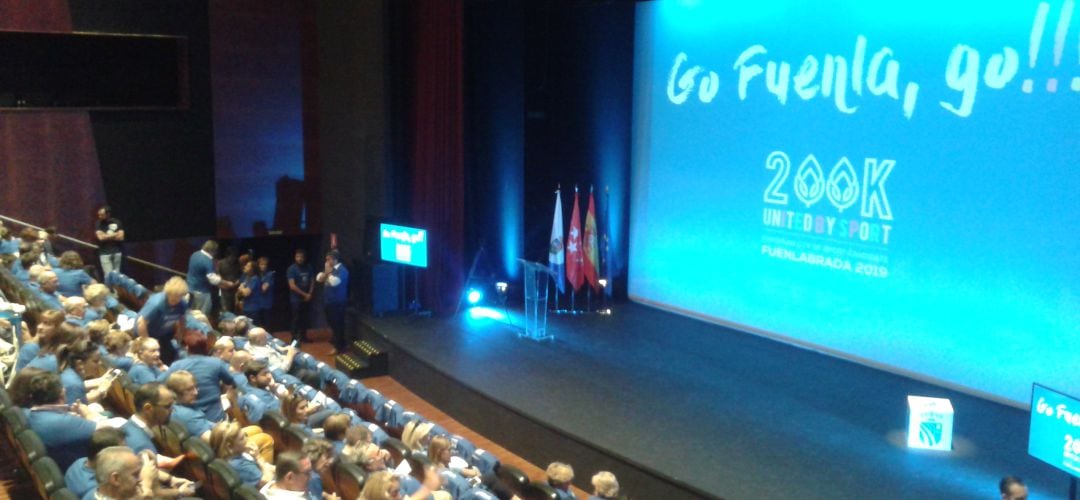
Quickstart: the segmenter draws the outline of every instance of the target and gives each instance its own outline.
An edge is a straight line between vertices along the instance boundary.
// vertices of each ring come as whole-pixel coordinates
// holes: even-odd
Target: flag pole
[[[559,297],[560,293],[557,284],[556,284],[554,292],[555,292],[555,313],[558,314],[561,312],[559,306]],[[556,192],[557,196],[557,200],[561,202],[561,183],[557,183],[557,188]],[[563,252],[564,257],[564,261],[563,265],[565,266],[565,252]],[[565,245],[561,241],[560,245]],[[557,276],[555,279],[556,280],[560,279]],[[560,235],[561,239],[564,235]]]

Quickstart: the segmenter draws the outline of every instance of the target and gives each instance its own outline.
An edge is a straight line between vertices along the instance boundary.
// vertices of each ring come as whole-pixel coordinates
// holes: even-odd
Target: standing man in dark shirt
[[[122,243],[125,238],[124,230],[120,221],[112,216],[111,207],[103,206],[97,210],[97,222],[95,234],[99,244],[98,253],[103,273],[102,279],[114,270],[120,273],[122,258]]]
[[[314,284],[313,270],[306,260],[306,253],[304,249],[296,249],[294,255],[294,262],[287,270],[291,316],[292,339],[301,342],[310,342],[307,338],[307,331],[310,326],[310,300],[312,296]]]
[[[345,333],[345,319],[349,285],[349,271],[340,261],[340,253],[336,250],[331,250],[326,256],[324,270],[316,275],[316,281],[324,285],[324,310],[327,322],[332,330],[332,343],[334,347],[333,355],[344,351],[347,345],[347,341]]]

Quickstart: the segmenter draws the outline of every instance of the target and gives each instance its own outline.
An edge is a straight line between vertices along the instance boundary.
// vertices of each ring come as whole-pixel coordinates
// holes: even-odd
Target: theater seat
[[[389,452],[393,460],[394,464],[399,464],[404,458],[410,454],[410,450],[405,446],[403,442],[398,439],[390,438],[384,441],[381,447]]]
[[[180,456],[184,453],[183,443],[189,436],[185,427],[178,422],[173,421],[163,426],[157,427],[153,434],[152,441],[162,455],[170,457]]]
[[[31,468],[34,484],[41,498],[48,498],[54,493],[65,487],[63,475],[54,461],[48,457],[43,457],[34,462]]]
[[[207,466],[215,457],[211,448],[198,437],[189,437],[183,444],[185,455],[185,460],[180,463],[174,471],[174,473],[190,480],[199,482],[206,483],[208,476]]]
[[[79,500],[79,498],[70,490],[65,487],[58,490],[52,493],[48,498],[50,500]]]
[[[203,484],[203,492],[208,498],[223,499],[230,499],[234,490],[239,487],[242,483],[236,471],[226,462],[220,459],[214,459],[207,465],[208,475],[208,482]]]
[[[302,428],[294,424],[291,424],[284,428],[281,435],[282,451],[294,451],[298,452],[302,451],[303,446],[306,441],[308,436]]]
[[[284,428],[290,425],[288,421],[279,411],[273,410],[269,410],[264,413],[259,425],[265,432],[273,438],[275,445],[275,454],[281,453],[284,449],[282,439]]]
[[[501,482],[516,495],[520,496],[525,488],[530,482],[529,478],[519,469],[513,466],[505,464],[501,464],[495,468],[495,473]]]
[[[339,497],[343,499],[353,499],[358,498],[366,478],[366,474],[364,470],[355,464],[339,461],[333,465],[333,480],[336,488],[336,492]]]
[[[17,442],[15,436],[28,427],[28,423],[26,417],[21,408],[13,406],[0,411],[0,416],[4,421],[5,434],[10,445],[14,446]]]
[[[7,391],[0,387],[0,411],[14,406],[14,405]]]
[[[133,414],[134,406],[133,392],[134,387],[130,387],[133,383],[126,375],[122,375],[114,379],[106,394],[105,405],[114,411],[118,415],[128,419]]]
[[[558,492],[551,486],[546,483],[538,481],[534,481],[524,486],[519,496],[524,500],[558,500],[559,498]]]
[[[497,457],[483,449],[476,448],[474,452],[466,458],[470,465],[477,468],[482,474],[492,474],[499,467],[500,463]]]
[[[246,484],[242,484],[232,491],[232,500],[266,500],[266,497],[259,492],[256,488]]]
[[[47,457],[48,455],[43,443],[38,435],[30,429],[25,429],[16,435],[16,444],[24,464],[31,464],[41,458]]]

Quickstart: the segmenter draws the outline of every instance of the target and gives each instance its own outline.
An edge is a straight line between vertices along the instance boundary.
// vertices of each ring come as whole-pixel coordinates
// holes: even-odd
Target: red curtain
[[[421,296],[424,306],[437,312],[452,311],[460,298],[464,279],[464,208],[465,201],[463,123],[463,30],[464,6],[461,0],[417,0],[410,5],[410,20],[413,46],[411,71],[413,82],[411,97],[411,203],[412,219],[416,224],[429,230],[429,269],[422,273]]]
[[[94,211],[104,200],[104,190],[88,111],[0,111],[0,213],[40,226],[56,225],[60,232],[89,240],[93,233]],[[72,24],[68,2],[64,0],[0,0],[0,29],[20,31],[48,31],[71,32]]]

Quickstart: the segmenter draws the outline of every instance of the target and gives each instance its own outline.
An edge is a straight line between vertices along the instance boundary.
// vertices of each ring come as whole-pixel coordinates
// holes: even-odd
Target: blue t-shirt
[[[40,345],[34,341],[30,343],[25,343],[20,346],[16,364],[16,372],[20,371],[32,361],[37,358],[38,354],[40,351]]]
[[[262,473],[261,469],[256,462],[242,455],[228,458],[228,462],[233,468],[242,482],[251,486],[257,487],[262,478]]]
[[[208,255],[200,250],[193,253],[189,259],[187,275],[187,283],[190,290],[205,293],[212,293],[213,287],[210,283],[206,275],[214,272],[214,266],[213,259]]]
[[[248,313],[257,311],[263,308],[261,303],[262,297],[260,293],[261,288],[262,278],[258,273],[243,276],[243,285],[251,291],[250,295],[243,299],[243,312]]]
[[[40,300],[44,302],[48,309],[63,311],[63,307],[58,292],[48,293],[39,288],[32,288]]]
[[[333,286],[327,281],[324,288],[324,300],[326,304],[341,305],[347,302],[349,279],[349,271],[345,266],[339,263],[330,275],[338,277],[340,281],[337,286]]]
[[[151,450],[156,454],[158,451],[147,431],[137,425],[133,422],[129,420],[121,428],[125,435],[125,439],[126,445],[136,453],[146,450]]]
[[[0,240],[0,254],[14,254],[18,253],[20,243],[19,239],[11,238],[13,239]]]
[[[41,439],[49,456],[56,462],[60,470],[67,470],[75,461],[88,455],[90,439],[96,427],[95,423],[79,416],[58,410],[31,410],[27,412],[27,419],[30,427]]]
[[[220,422],[226,417],[220,401],[221,392],[220,383],[234,385],[235,383],[226,363],[220,359],[203,355],[191,355],[172,364],[167,372],[169,374],[182,370],[189,371],[195,377],[198,390],[198,394],[194,407],[202,411],[207,419],[213,422]]]
[[[58,361],[55,354],[45,354],[47,355],[37,357],[30,361],[26,366],[37,368],[54,373],[59,373],[58,365]]]
[[[298,288],[306,292],[310,289],[313,277],[312,267],[307,264],[299,265],[294,263],[287,270],[287,280],[291,280]],[[302,297],[294,292],[290,288],[289,295],[290,303],[297,303],[302,302]]]
[[[89,404],[85,388],[85,384],[82,378],[73,368],[69,366],[60,373],[60,380],[65,392],[66,403],[71,404],[77,401],[83,404]]]
[[[23,266],[19,260],[15,260],[12,264],[11,269],[12,273],[17,279],[23,283],[27,283],[29,280],[29,273],[27,269],[23,267]]]
[[[211,430],[213,425],[201,411],[180,404],[176,404],[173,409],[171,419],[182,424],[190,435],[198,437]]]
[[[132,365],[128,371],[129,376],[136,385],[143,385],[152,382],[158,381],[161,377],[162,371],[155,367],[150,366],[140,362]]]
[[[275,274],[272,270],[265,273],[257,273],[245,278],[245,286],[251,290],[251,295],[244,299],[244,311],[268,310],[272,308],[273,300]],[[264,285],[267,285],[265,292],[263,289]]]
[[[97,483],[94,470],[87,467],[88,458],[84,457],[75,461],[66,471],[64,476],[65,486],[77,497],[81,498],[88,492],[93,490],[97,487]]]
[[[188,305],[186,300],[181,300],[174,306],[169,305],[164,292],[159,292],[151,295],[139,312],[139,316],[147,322],[148,335],[166,343],[174,337],[176,322],[180,320],[187,310]]]
[[[323,490],[324,492],[323,482],[320,475],[317,471],[312,471],[307,488],[308,498],[320,499],[323,498]]]
[[[92,284],[94,280],[82,269],[74,269],[56,268],[54,271],[59,281],[58,292],[65,297],[71,297],[75,296],[79,297],[83,297],[83,287]]]

